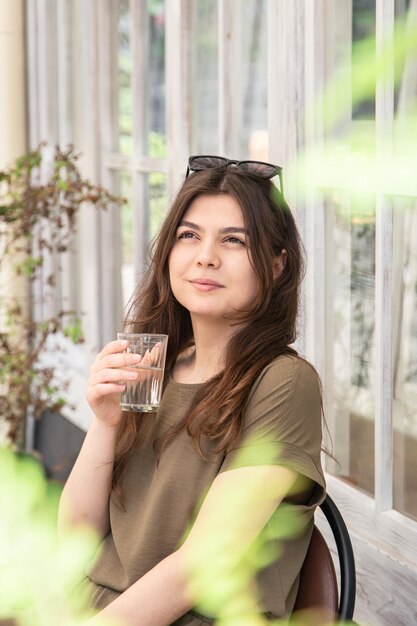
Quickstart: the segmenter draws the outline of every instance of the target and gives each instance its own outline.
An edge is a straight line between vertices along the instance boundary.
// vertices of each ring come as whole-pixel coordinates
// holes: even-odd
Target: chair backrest
[[[309,609],[323,609],[333,620],[350,620],[353,616],[356,592],[356,575],[353,551],[348,531],[339,510],[328,494],[325,500],[320,506],[328,522],[333,533],[337,548],[340,567],[340,594],[338,590],[337,578],[330,551],[323,537],[315,526],[305,560],[300,573],[300,582],[294,611]]]

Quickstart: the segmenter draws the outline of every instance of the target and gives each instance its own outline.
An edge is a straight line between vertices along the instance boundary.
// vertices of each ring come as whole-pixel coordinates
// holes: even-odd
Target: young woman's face
[[[245,229],[242,211],[238,202],[231,196],[225,194],[198,196],[190,205],[183,217],[177,230],[176,239],[169,258],[169,270],[171,287],[175,298],[193,315],[220,319],[226,316],[230,319],[236,311],[248,310],[259,291],[259,283],[251,264],[249,252],[249,236]]]

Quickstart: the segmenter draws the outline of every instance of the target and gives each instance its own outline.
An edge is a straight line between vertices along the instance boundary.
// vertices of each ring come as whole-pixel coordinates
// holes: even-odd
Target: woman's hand
[[[96,418],[105,425],[113,427],[118,426],[122,418],[122,411],[120,407],[120,395],[125,387],[124,382],[137,380],[139,373],[132,368],[142,360],[141,355],[123,352],[127,347],[128,341],[113,341],[107,344],[97,356],[91,368],[87,384],[86,398]]]

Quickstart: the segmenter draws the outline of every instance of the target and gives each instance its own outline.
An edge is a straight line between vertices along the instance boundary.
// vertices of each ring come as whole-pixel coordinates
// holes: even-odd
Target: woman
[[[134,295],[125,326],[126,331],[169,334],[165,388],[158,414],[122,414],[119,405],[121,389],[133,374],[126,368],[136,357],[125,353],[126,344],[114,340],[104,347],[91,368],[86,397],[93,412],[92,423],[79,456],[62,494],[61,524],[86,522],[96,528],[103,540],[99,557],[89,573],[93,588],[93,603],[102,616],[119,617],[129,625],[154,626],[187,624],[193,626],[211,623],[210,618],[192,609],[199,596],[199,571],[210,570],[212,582],[233,572],[283,499],[294,504],[304,525],[298,535],[283,542],[281,554],[257,576],[258,604],[229,610],[258,613],[276,618],[291,613],[297,592],[298,576],[309,542],[315,506],[324,498],[324,481],[320,463],[321,429],[321,393],[316,371],[289,346],[295,340],[302,258],[298,232],[291,212],[270,178],[280,173],[280,168],[269,164],[231,161],[217,157],[191,157],[185,180],[155,242],[149,271]]]

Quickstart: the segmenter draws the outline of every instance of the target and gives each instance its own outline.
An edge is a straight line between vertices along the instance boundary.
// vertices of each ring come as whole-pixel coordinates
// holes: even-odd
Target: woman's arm
[[[140,361],[140,355],[123,353],[127,346],[128,341],[113,341],[106,345],[96,358],[90,369],[86,397],[94,416],[80,453],[62,493],[59,511],[58,527],[62,530],[65,525],[87,524],[95,528],[102,538],[109,532],[109,501],[117,435],[123,414],[120,408],[120,394],[124,387],[124,382],[137,379],[137,372],[131,367]]]
[[[296,479],[296,473],[280,466],[257,466],[238,468],[227,471],[216,477],[204,501],[189,535],[181,547],[163,560],[116,599],[95,618],[87,623],[92,626],[105,617],[119,619],[128,626],[168,626],[194,606],[201,597],[201,591],[207,592],[206,584],[218,582],[221,576],[225,580],[230,576],[243,555],[255,539]],[[257,607],[252,603],[249,608],[256,613]]]
[[[94,417],[92,423],[88,431],[76,462],[62,492],[58,516],[58,527],[61,531],[67,526],[72,526],[83,524],[93,527],[102,539],[109,531],[109,500],[116,440],[118,427],[108,426]]]

